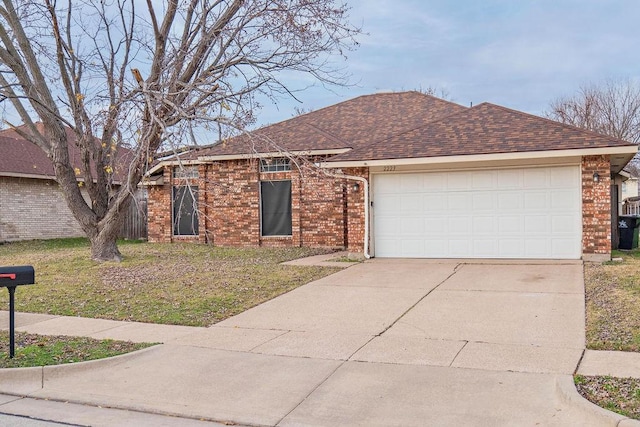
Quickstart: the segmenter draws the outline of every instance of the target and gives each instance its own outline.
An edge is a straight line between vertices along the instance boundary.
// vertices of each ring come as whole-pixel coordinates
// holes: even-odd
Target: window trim
[[[175,179],[199,179],[199,167],[196,165],[178,165],[173,167],[172,176]]]
[[[291,171],[291,159],[287,157],[274,157],[270,158],[260,158],[260,173],[270,173],[287,172]]]

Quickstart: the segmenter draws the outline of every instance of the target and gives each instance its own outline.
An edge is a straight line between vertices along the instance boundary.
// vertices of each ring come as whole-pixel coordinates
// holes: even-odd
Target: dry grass
[[[640,419],[640,379],[627,378],[597,377],[592,377],[576,375],[574,379],[577,389],[582,396],[604,408],[618,413],[631,418]]]
[[[11,368],[55,365],[107,358],[148,347],[154,344],[107,340],[100,340],[83,337],[55,336],[46,336],[16,332],[15,337],[15,358],[9,358],[9,336],[8,331],[0,331],[0,368]]]
[[[96,264],[90,260],[88,245],[84,239],[66,239],[62,240],[24,242],[0,245],[0,265],[34,265],[37,285],[19,287],[16,292],[16,307],[17,311],[121,320],[199,326],[208,326],[302,285],[336,271],[331,268],[287,266],[279,265],[284,261],[317,254],[323,251],[302,248],[254,249],[217,248],[198,244],[179,244],[121,243],[120,249],[126,259],[121,263]],[[0,295],[0,307],[7,307],[7,295],[3,291]]]
[[[585,264],[586,316],[586,329],[587,347],[595,350],[640,351],[640,251],[615,252],[613,256],[622,258],[622,262],[610,262],[602,264]],[[576,374],[575,379],[576,386],[581,395],[592,402],[604,408],[632,418],[640,419],[640,379],[616,378],[605,376],[586,377]]]
[[[640,251],[625,253],[617,253],[613,256],[623,257],[623,262],[613,262],[602,264],[585,264],[586,317],[586,329],[587,347],[591,349],[603,350],[640,351]]]

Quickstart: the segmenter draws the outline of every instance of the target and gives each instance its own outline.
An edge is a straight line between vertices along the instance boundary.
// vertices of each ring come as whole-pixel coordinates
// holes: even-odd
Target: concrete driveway
[[[168,340],[166,344],[100,368],[61,370],[44,378],[43,385],[23,392],[32,396],[255,425],[375,425],[379,426],[440,425],[602,425],[602,420],[572,403],[557,385],[569,381],[584,349],[584,292],[582,263],[462,263],[446,261],[376,259],[357,265],[297,289],[214,326]]]

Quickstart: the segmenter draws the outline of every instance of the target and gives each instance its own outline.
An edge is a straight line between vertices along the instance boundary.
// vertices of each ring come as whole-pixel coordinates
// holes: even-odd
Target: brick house
[[[62,191],[57,184],[52,163],[41,149],[9,129],[0,130],[0,242],[39,239],[81,237],[85,235],[67,205]],[[75,144],[69,144],[70,156],[74,165],[80,167],[80,153]],[[136,197],[139,203],[133,204],[132,211],[142,204],[146,207],[146,191],[141,191]],[[127,219],[127,226],[134,221],[130,212]],[[84,199],[89,200],[88,194],[83,190]],[[77,181],[82,182],[83,178],[79,176]],[[74,138],[70,132],[69,137]]]
[[[286,246],[335,247],[379,257],[453,258],[543,258],[600,260],[610,258],[612,237],[612,189],[618,192],[617,175],[638,150],[634,144],[487,103],[468,108],[413,91],[363,96],[293,118],[220,143],[159,162],[149,173],[149,241],[196,241],[221,246]]]

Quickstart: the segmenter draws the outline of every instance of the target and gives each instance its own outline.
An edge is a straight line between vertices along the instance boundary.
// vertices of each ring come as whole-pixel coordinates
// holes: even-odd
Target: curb
[[[105,367],[114,366],[125,362],[130,359],[140,356],[152,350],[156,350],[160,345],[155,345],[143,349],[107,358],[66,364],[23,368],[6,368],[0,369],[0,393],[23,396],[34,392],[43,389],[45,381],[49,379],[56,378],[66,374],[94,369],[100,367]]]
[[[17,396],[24,396],[39,390],[42,389],[43,367],[8,368],[0,369],[0,393]]]
[[[348,262],[332,261],[341,256],[348,256],[348,251],[340,251],[326,254],[316,255],[283,262],[279,265],[296,266],[310,266],[331,267],[345,269],[359,262]]]
[[[556,376],[556,392],[561,401],[568,405],[576,408],[583,412],[591,412],[601,425],[605,426],[620,427],[640,427],[640,421],[628,418],[624,416],[607,410],[587,400],[579,394],[573,381],[573,376],[569,375]]]
[[[162,344],[158,344],[139,350],[107,358],[59,365],[51,365],[42,367],[42,378],[43,384],[50,379],[56,378],[71,373],[82,372],[94,369],[115,366],[142,355],[157,349]]]

